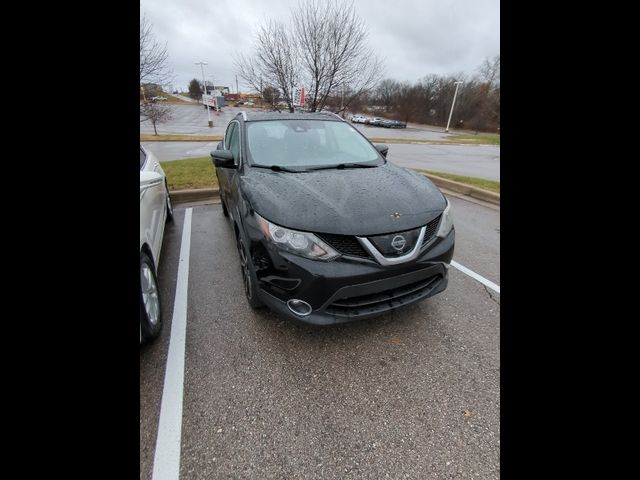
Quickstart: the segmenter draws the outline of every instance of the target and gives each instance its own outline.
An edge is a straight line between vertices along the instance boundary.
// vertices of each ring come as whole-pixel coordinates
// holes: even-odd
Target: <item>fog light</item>
[[[307,302],[297,299],[292,299],[287,301],[287,305],[290,310],[295,314],[299,316],[308,316],[312,311],[311,306]]]

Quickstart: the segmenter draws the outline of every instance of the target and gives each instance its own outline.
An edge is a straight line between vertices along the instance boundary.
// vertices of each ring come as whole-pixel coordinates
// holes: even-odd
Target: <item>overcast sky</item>
[[[367,23],[369,31],[368,43],[383,59],[386,67],[383,78],[414,81],[428,74],[454,74],[458,72],[473,74],[486,57],[492,57],[500,53],[500,21],[499,0],[354,0],[357,14]],[[232,56],[236,52],[250,53],[256,27],[266,19],[279,19],[288,23],[289,11],[298,4],[297,0],[141,0],[140,11],[151,21],[156,39],[167,44],[170,64],[175,76],[174,89],[187,90],[188,82],[194,78],[202,79],[201,69],[194,62],[204,61],[209,64],[204,67],[206,79],[218,85],[228,86],[235,92],[235,69]],[[249,90],[238,76],[240,90]]]

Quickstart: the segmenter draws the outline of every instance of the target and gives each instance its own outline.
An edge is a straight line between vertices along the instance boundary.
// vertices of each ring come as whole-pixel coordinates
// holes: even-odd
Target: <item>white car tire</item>
[[[162,329],[163,320],[159,288],[155,268],[151,259],[145,252],[141,252],[140,257],[140,325],[142,342],[148,341],[158,337]]]
[[[173,214],[173,207],[168,187],[165,183],[166,193],[166,221],[168,222],[172,222],[174,217]]]

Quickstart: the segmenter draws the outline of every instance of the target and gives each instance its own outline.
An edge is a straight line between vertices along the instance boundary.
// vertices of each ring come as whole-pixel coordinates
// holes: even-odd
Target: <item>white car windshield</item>
[[[247,122],[247,148],[251,164],[255,166],[287,168],[300,171],[308,169],[336,166],[376,166],[384,164],[384,160],[378,152],[355,128],[344,122],[317,120],[270,120],[268,121]]]

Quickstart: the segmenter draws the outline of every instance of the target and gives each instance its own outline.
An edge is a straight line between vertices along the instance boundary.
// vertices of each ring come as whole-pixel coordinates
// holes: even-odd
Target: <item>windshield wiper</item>
[[[268,169],[278,172],[283,172],[298,173],[306,171],[304,170],[296,170],[290,169],[278,165],[274,165],[268,166],[269,165],[251,164],[252,167]]]
[[[379,165],[370,165],[359,163],[341,163],[341,164],[325,166],[310,168],[307,170],[314,170],[333,169],[337,169],[358,168],[374,168]]]

